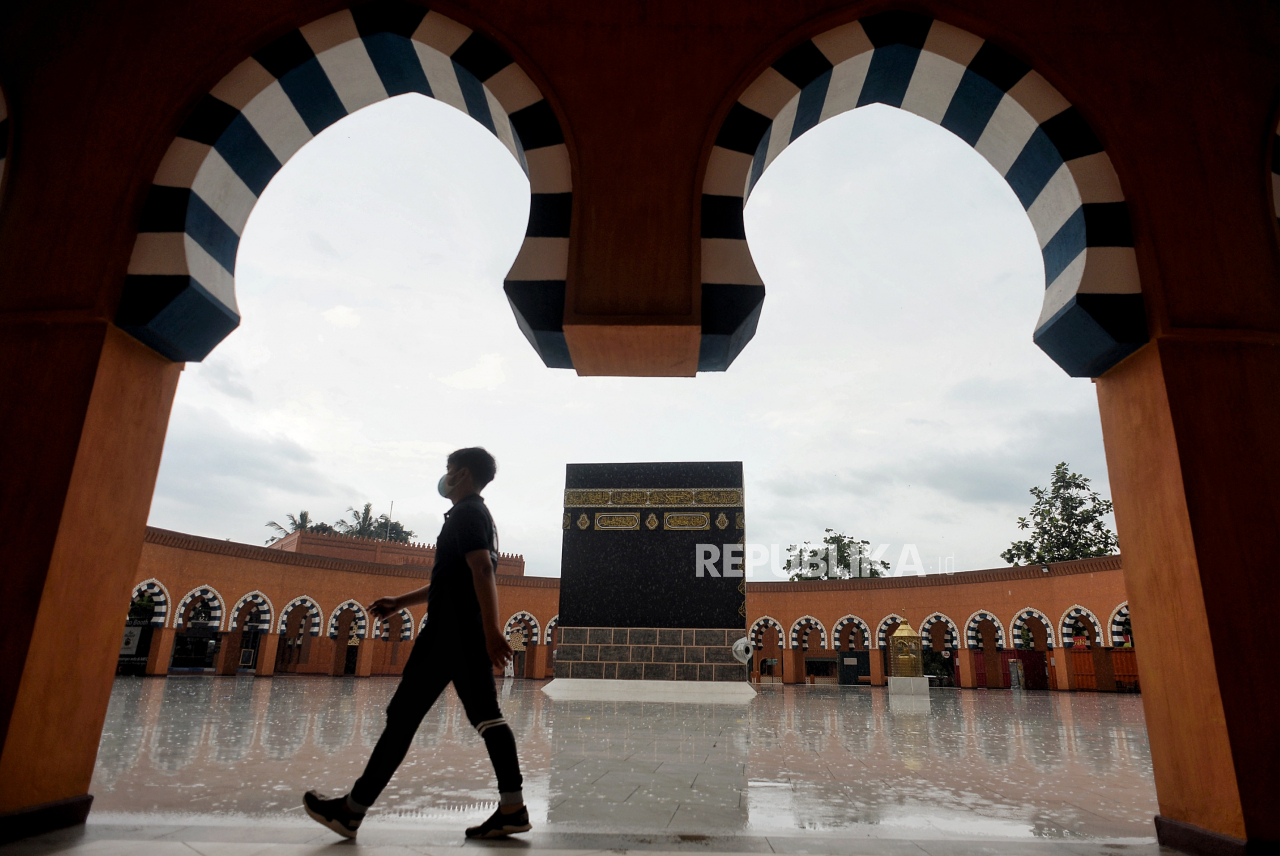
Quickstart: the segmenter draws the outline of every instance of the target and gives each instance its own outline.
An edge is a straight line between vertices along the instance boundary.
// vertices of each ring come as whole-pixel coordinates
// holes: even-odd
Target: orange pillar
[[[242,632],[238,631],[221,633],[219,637],[219,645],[214,664],[214,674],[221,676],[234,676],[239,666]]]
[[[804,683],[805,678],[804,653],[802,649],[785,648],[781,652],[781,663],[783,667],[783,683],[792,684]]]
[[[1157,640],[1174,631],[1185,644],[1145,646],[1137,655],[1160,814],[1156,826],[1160,842],[1187,850],[1257,847],[1259,851],[1280,841],[1280,730],[1275,728],[1275,712],[1280,709],[1280,684],[1265,677],[1274,670],[1267,622],[1239,619],[1241,609],[1264,613],[1280,604],[1280,580],[1270,568],[1280,550],[1280,454],[1275,440],[1280,417],[1280,352],[1275,335],[1232,330],[1230,313],[1198,330],[1166,333],[1098,379],[1097,391],[1118,532],[1124,551],[1124,572],[1136,637]],[[1250,314],[1248,325],[1267,329],[1258,315]],[[1206,295],[1223,285],[1200,285]]]
[[[1116,692],[1116,686],[1112,656],[1112,649],[1099,645],[1095,645],[1092,651],[1095,672],[1096,690],[1102,692]]]
[[[363,639],[358,647],[356,663],[354,675],[357,677],[367,677],[371,675],[373,659],[375,652],[375,645],[382,645],[381,640]]]
[[[957,660],[960,684],[961,688],[977,688],[977,673],[975,661],[975,650],[970,648],[959,648],[955,653]]]
[[[8,324],[0,340],[0,361],[7,367],[0,381],[0,399],[5,402],[8,441],[0,451],[0,471],[4,472],[0,510],[19,533],[6,547],[0,599],[25,606],[11,613],[0,647],[0,725],[0,814],[11,813],[5,824],[29,833],[83,821],[91,801],[88,792],[120,647],[120,617],[126,609],[137,569],[169,414],[181,366],[167,361],[109,324],[86,316]]]
[[[145,674],[149,676],[166,675],[171,661],[176,634],[174,628],[153,628],[147,663],[145,667]]]
[[[878,647],[869,648],[870,685],[875,686],[883,686],[887,684],[884,666],[884,659],[883,650]]]
[[[540,679],[545,675],[547,668],[547,651],[549,646],[535,643],[527,648],[524,678]]]
[[[259,644],[255,666],[255,676],[262,677],[269,677],[274,675],[279,643],[282,635],[276,633],[265,633],[259,637]]]

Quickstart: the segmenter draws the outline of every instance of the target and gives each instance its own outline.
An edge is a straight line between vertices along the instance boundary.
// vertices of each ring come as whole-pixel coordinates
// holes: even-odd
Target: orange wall
[[[415,543],[400,543],[349,536],[294,532],[271,544],[270,549],[356,561],[389,564],[413,564],[431,566],[435,559],[434,545]],[[515,554],[500,554],[497,570],[497,574],[524,576],[524,557]]]

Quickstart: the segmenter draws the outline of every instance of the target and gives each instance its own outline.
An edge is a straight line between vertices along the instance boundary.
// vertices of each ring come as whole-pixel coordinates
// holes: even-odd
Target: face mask
[[[447,498],[451,487],[447,484],[448,477],[447,473],[441,476],[438,482],[437,487],[438,492],[442,497]]]

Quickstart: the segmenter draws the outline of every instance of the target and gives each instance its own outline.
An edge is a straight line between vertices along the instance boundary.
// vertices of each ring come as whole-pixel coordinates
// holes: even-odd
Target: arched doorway
[[[170,663],[170,671],[183,672],[205,672],[213,669],[220,645],[223,611],[223,598],[210,586],[201,586],[188,593],[179,603],[175,611],[174,621],[175,635],[173,652]]]
[[[959,632],[954,622],[947,616],[941,613],[934,613],[923,622],[919,631],[922,639],[923,674],[933,679],[934,683],[939,686],[958,686],[956,651],[959,645]]]
[[[275,674],[288,674],[315,671],[317,665],[313,662],[316,641],[321,633],[321,612],[315,601],[307,596],[293,598],[282,610],[276,629],[280,637],[277,642]]]
[[[839,684],[858,685],[870,682],[870,661],[871,653],[868,646],[871,633],[867,623],[858,616],[850,614],[843,617],[832,627],[832,642],[837,653]]]
[[[368,629],[368,617],[364,608],[358,601],[348,600],[336,608],[330,616],[328,624],[328,636],[334,645],[329,674],[336,676],[369,676],[371,668],[372,648],[364,644]]]
[[[152,651],[155,632],[163,629],[166,623],[170,604],[167,592],[159,582],[153,579],[139,584],[134,589],[126,616],[123,639],[117,661],[116,674],[138,676],[159,671],[155,661],[162,651]]]
[[[1041,611],[1029,607],[1019,611],[1011,625],[1012,642],[1023,673],[1024,687],[1029,690],[1044,690],[1057,688],[1056,678],[1050,670],[1050,659],[1054,636],[1052,624]]]
[[[778,621],[769,616],[764,616],[754,622],[748,635],[753,649],[752,672],[754,681],[764,684],[782,683],[784,678],[784,659],[783,652],[784,640],[782,627]]]
[[[514,652],[512,661],[508,668],[511,676],[522,678],[527,676],[540,677],[542,675],[530,675],[529,671],[535,660],[535,649],[541,642],[541,628],[536,618],[530,613],[522,611],[510,616],[504,627],[504,633]]]

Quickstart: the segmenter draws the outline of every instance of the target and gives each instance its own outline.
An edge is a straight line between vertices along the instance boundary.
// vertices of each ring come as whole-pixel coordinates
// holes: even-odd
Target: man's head
[[[448,456],[447,463],[446,485],[449,498],[455,501],[471,494],[481,492],[495,476],[497,467],[495,459],[482,447],[469,447],[457,450]]]

